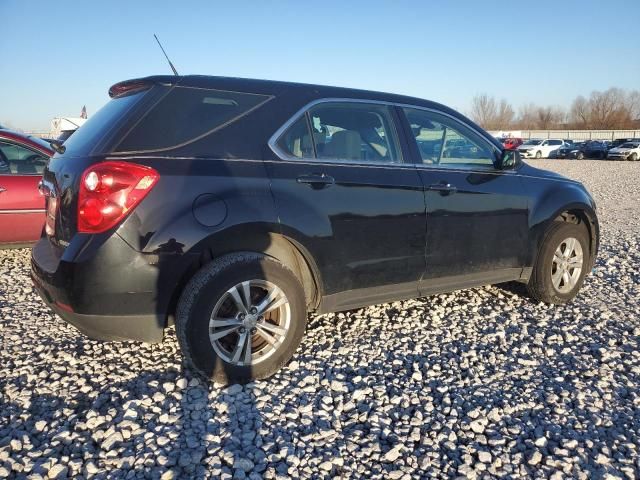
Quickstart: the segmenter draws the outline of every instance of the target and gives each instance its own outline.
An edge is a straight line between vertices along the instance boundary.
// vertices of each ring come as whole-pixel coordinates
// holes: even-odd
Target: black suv
[[[66,141],[45,172],[40,189],[47,197],[47,216],[43,235],[32,252],[32,275],[36,288],[55,312],[93,339],[161,341],[165,328],[175,322],[179,343],[188,364],[202,375],[224,382],[268,377],[288,361],[301,341],[309,312],[324,313],[507,281],[524,282],[535,300],[563,304],[575,296],[595,260],[600,236],[594,201],[580,183],[528,165],[467,118],[445,106],[420,99],[375,92],[270,81],[198,76],[156,76],[117,83],[109,91],[112,100]]]

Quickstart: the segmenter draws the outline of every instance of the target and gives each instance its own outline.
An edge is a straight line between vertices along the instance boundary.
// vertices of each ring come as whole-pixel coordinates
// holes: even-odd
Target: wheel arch
[[[599,247],[599,239],[600,233],[595,204],[592,199],[585,190],[575,185],[570,188],[560,188],[546,194],[543,198],[532,210],[530,218],[530,223],[533,236],[532,265],[534,265],[539,251],[550,225],[554,222],[561,221],[578,224],[584,224],[588,232],[590,243],[590,250],[591,266],[593,266]]]
[[[195,245],[191,251],[191,259],[182,276],[176,283],[168,308],[169,324],[173,323],[173,319],[179,297],[187,283],[202,266],[224,255],[241,252],[252,252],[262,254],[276,259],[292,270],[303,286],[307,308],[311,311],[316,309],[321,299],[323,290],[321,277],[316,264],[307,249],[294,240],[281,234],[261,227],[249,228],[245,225],[234,227],[224,231],[213,234]]]

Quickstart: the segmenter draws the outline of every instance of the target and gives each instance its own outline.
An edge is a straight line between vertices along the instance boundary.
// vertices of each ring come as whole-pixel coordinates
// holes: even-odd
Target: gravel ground
[[[581,161],[535,161],[534,165],[550,168],[585,182],[598,201],[604,239],[597,264],[578,299],[566,307],[550,307],[519,296],[517,288],[487,287],[429,298],[382,305],[341,314],[311,317],[306,336],[293,362],[271,380],[224,388],[206,386],[182,370],[177,343],[171,335],[162,345],[151,346],[135,343],[101,343],[84,338],[48,311],[32,290],[28,275],[28,250],[0,251],[0,477],[59,478],[71,477],[156,478],[414,478],[419,477],[640,478],[640,186],[640,163]]]

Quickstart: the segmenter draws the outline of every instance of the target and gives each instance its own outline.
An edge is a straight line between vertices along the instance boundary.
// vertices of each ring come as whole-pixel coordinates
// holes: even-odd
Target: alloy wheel
[[[569,237],[560,243],[555,252],[552,261],[551,277],[554,288],[560,293],[569,293],[577,284],[581,274],[583,266],[583,251],[580,243],[575,237]]]
[[[291,314],[289,301],[284,293],[277,285],[265,280],[254,279],[245,281],[234,286],[225,292],[215,305],[211,314],[209,324],[209,340],[217,355],[225,362],[239,366],[252,366],[264,361],[276,352],[286,338],[291,322]]]

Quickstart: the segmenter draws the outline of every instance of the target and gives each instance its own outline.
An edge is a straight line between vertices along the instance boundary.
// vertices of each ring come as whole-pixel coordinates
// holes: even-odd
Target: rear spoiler
[[[111,98],[115,98],[120,96],[124,94],[128,94],[136,91],[140,91],[148,89],[152,87],[153,83],[146,80],[128,80],[121,82],[117,83],[110,87],[108,93]]]

